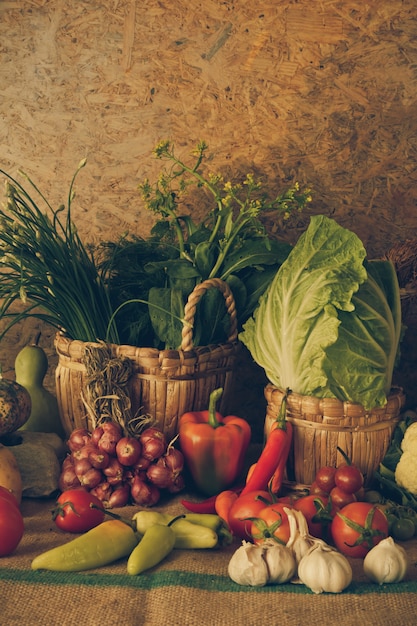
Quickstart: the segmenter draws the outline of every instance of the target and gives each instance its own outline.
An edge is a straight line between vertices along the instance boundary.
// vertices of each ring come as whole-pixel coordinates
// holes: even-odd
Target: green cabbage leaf
[[[311,217],[309,225],[277,272],[239,336],[250,352],[253,358],[264,370],[269,381],[281,389],[290,389],[298,394],[320,397],[331,397],[363,404],[366,409],[384,405],[391,386],[393,369],[398,352],[401,330],[401,309],[398,283],[394,268],[390,261],[366,261],[366,251],[358,236],[324,215]]]

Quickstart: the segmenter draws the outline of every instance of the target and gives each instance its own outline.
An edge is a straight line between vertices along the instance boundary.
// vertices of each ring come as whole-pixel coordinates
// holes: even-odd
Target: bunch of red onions
[[[155,427],[147,427],[137,438],[124,435],[120,426],[115,422],[108,421],[98,426],[91,432],[83,428],[74,429],[67,442],[70,452],[63,462],[59,482],[60,491],[82,487],[97,496],[106,508],[121,507],[131,503],[143,506],[153,506],[159,501],[162,489],[174,494],[185,488],[182,474],[184,459],[181,451],[175,448],[172,442],[168,443],[163,432]]]

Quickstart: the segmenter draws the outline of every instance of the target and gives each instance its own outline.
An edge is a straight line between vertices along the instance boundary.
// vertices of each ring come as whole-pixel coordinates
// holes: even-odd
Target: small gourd
[[[21,429],[33,432],[54,432],[64,439],[65,435],[60,418],[59,409],[56,397],[43,386],[43,382],[48,369],[48,360],[45,351],[36,343],[25,346],[20,351],[15,358],[15,375],[16,381],[26,389],[30,395],[32,406],[29,418]]]
[[[26,389],[16,381],[10,380],[3,378],[0,370],[0,436],[12,433],[24,425],[29,418],[31,410],[31,399],[30,395]]]

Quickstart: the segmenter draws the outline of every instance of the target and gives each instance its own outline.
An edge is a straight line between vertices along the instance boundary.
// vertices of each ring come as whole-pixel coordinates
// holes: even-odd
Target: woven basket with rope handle
[[[123,412],[127,421],[142,415],[148,418],[170,438],[176,436],[178,419],[185,411],[202,410],[207,408],[211,391],[221,386],[224,390],[219,406],[220,412],[226,412],[232,388],[235,363],[242,347],[237,338],[237,319],[235,302],[228,284],[216,277],[198,284],[190,295],[184,309],[184,322],[180,350],[167,349],[162,351],[154,348],[110,344],[111,356],[117,359],[128,359],[131,367],[131,372],[125,388],[129,401],[129,408],[124,404]],[[92,411],[87,410],[85,402],[87,372],[85,364],[86,350],[104,348],[101,344],[88,343],[69,339],[59,332],[55,338],[55,348],[58,355],[58,363],[55,376],[57,397],[63,427],[68,435],[76,428],[86,428],[91,429],[95,426]],[[224,295],[226,310],[231,320],[226,343],[193,347],[193,325],[197,304],[207,290],[217,288]]]

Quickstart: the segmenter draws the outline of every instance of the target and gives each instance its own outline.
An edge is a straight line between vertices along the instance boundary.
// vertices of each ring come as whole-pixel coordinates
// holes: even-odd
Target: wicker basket
[[[106,345],[116,359],[128,359],[132,367],[127,386],[130,403],[130,415],[147,414],[169,439],[177,434],[177,421],[183,412],[207,409],[210,394],[215,388],[224,387],[218,411],[226,412],[233,381],[234,364],[242,346],[237,339],[237,325],[235,301],[228,285],[220,279],[213,278],[198,284],[191,294],[185,307],[181,350],[168,350],[122,345]],[[55,338],[55,348],[58,355],[58,362],[55,375],[57,397],[62,424],[68,436],[76,428],[92,428],[96,425],[85,403],[86,378],[85,355],[87,347],[99,345],[69,339],[59,332]],[[193,348],[192,324],[198,302],[207,290],[215,287],[224,295],[226,308],[231,321],[227,343]]]
[[[371,480],[373,473],[378,467],[389,446],[394,428],[400,418],[400,413],[406,399],[401,388],[394,388],[384,407],[376,408],[367,412],[362,405],[348,402],[344,402],[331,398],[319,398],[290,393],[287,399],[287,419],[293,424],[293,442],[287,465],[287,479],[301,485],[311,485],[318,469],[323,466],[337,466],[342,460],[337,450],[338,445],[363,472],[366,485]],[[284,392],[269,383],[264,390],[267,403],[265,426],[265,435],[268,436],[269,431],[280,410]]]

